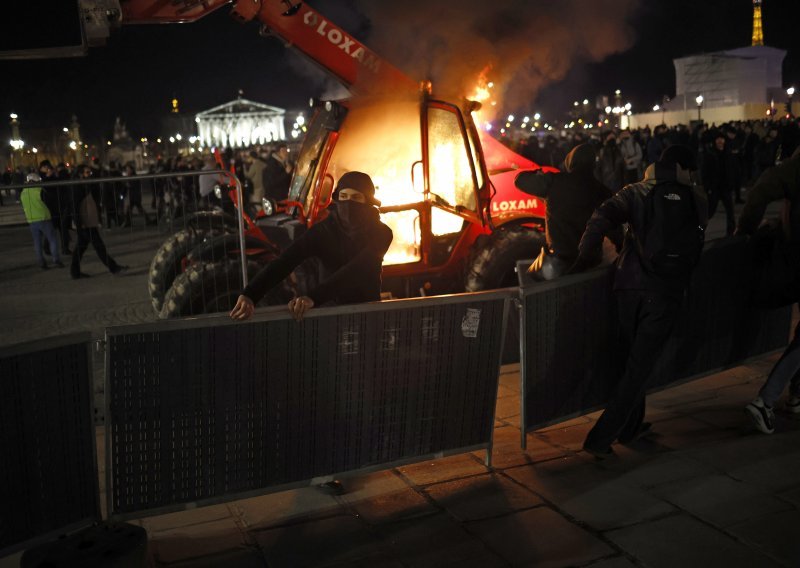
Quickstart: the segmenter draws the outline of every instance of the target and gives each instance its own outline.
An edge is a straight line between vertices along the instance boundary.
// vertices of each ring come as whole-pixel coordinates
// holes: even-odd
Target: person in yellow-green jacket
[[[43,197],[44,189],[40,187],[29,187],[22,190],[20,197],[20,201],[23,207],[24,213],[32,234],[34,243],[34,248],[40,268],[44,270],[49,268],[43,253],[42,240],[43,234],[49,243],[50,251],[52,251],[53,263],[58,268],[64,268],[59,252],[59,246],[50,211],[44,201]],[[38,173],[30,173],[27,177],[27,183],[33,183],[41,182],[41,178]]]

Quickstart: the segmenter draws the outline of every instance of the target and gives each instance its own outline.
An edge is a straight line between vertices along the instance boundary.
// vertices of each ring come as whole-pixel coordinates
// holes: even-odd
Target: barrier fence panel
[[[3,191],[15,191],[20,202],[19,220],[24,223],[23,207],[36,218],[49,214],[50,218],[41,223],[42,230],[34,240],[34,248],[43,247],[45,266],[61,261],[75,278],[83,270],[73,259],[99,257],[108,271],[115,272],[118,265],[131,265],[135,274],[147,273],[147,281],[142,283],[142,298],[149,298],[153,308],[153,319],[195,315],[229,309],[248,279],[261,266],[275,257],[275,248],[253,221],[265,213],[254,204],[242,204],[242,183],[230,172],[215,169],[185,170],[144,175],[115,171],[100,171],[81,164],[70,179],[68,174],[22,185],[5,186]],[[48,243],[51,227],[55,247]],[[98,244],[105,252],[95,254]],[[31,235],[25,234],[23,238],[29,243]]]
[[[384,468],[429,457],[490,447],[504,329],[510,298],[509,292],[484,293],[317,309],[301,324],[289,319],[285,308],[257,314],[251,322],[235,323],[222,316],[107,329],[107,463],[109,511],[118,519],[224,501],[302,484],[314,483],[350,472]]]
[[[602,406],[624,366],[626,354],[621,346],[616,307],[612,291],[613,269],[607,268],[522,289],[523,305],[521,352],[522,364],[522,413],[523,433],[571,417],[589,412]],[[682,306],[675,327],[655,368],[650,385],[654,389],[737,364],[748,358],[778,349],[787,344],[792,309],[762,310],[751,307],[749,252],[744,242],[738,241],[714,241],[707,246]]]
[[[95,437],[92,413],[91,386],[91,359],[89,351],[89,333],[33,342],[0,349],[0,557],[26,547],[36,540],[49,538],[70,529],[88,525],[100,518]]]

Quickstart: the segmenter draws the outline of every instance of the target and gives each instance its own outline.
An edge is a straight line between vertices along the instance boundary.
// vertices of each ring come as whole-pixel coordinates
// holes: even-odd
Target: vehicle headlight
[[[270,216],[275,213],[274,212],[274,206],[271,200],[270,200],[266,198],[262,198],[262,207],[265,214],[265,215]]]
[[[217,198],[218,199],[222,199],[222,189],[220,185],[215,185],[214,189],[214,193]]]

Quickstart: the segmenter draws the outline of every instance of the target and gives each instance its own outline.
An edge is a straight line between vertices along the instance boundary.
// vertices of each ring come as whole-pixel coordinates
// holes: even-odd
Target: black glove
[[[579,256],[572,265],[564,274],[569,275],[581,273],[587,270],[591,265],[591,263],[585,257]]]

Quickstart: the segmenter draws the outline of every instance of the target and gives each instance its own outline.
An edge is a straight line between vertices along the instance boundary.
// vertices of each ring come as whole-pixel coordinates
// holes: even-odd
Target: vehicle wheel
[[[467,265],[465,288],[468,292],[507,287],[519,285],[515,269],[517,260],[536,258],[545,243],[545,239],[536,229],[519,226],[506,227],[500,228],[484,239],[479,239],[475,244],[470,258]]]
[[[177,232],[164,242],[155,255],[151,263],[148,278],[148,288],[154,310],[158,313],[162,309],[165,296],[177,275],[183,271],[183,261],[186,257],[195,247],[215,233],[207,230],[189,228]]]
[[[228,259],[218,262],[201,262],[189,267],[175,279],[165,298],[163,307],[159,315],[160,320],[208,313],[225,312],[232,310],[242,289],[241,265],[237,259]],[[292,293],[287,287],[279,286],[264,298],[258,305],[276,305],[288,302],[292,297]],[[258,263],[248,261],[248,278],[253,278],[262,266]]]

